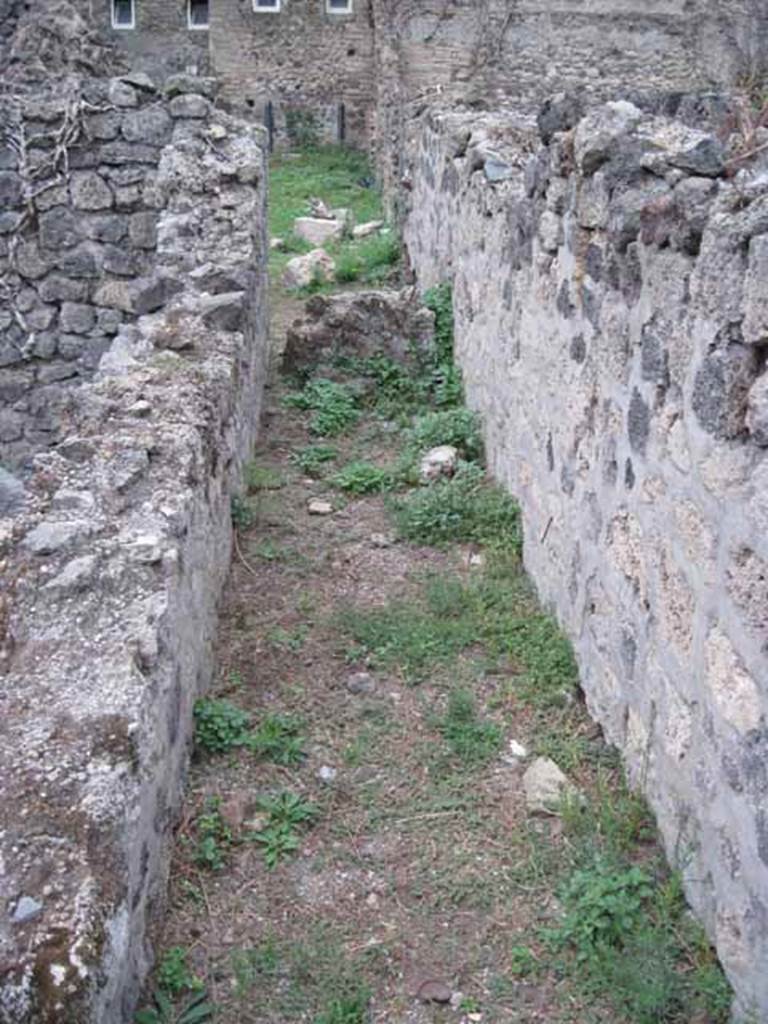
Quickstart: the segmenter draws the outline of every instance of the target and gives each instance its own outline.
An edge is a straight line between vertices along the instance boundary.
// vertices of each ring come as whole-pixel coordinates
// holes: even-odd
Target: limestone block
[[[542,247],[546,252],[556,252],[563,241],[563,231],[561,219],[553,211],[545,210],[542,214],[539,221],[538,232],[539,239]]]
[[[420,464],[420,478],[422,482],[429,483],[444,477],[451,477],[455,471],[458,461],[458,449],[451,445],[442,445],[430,449],[422,458]]]
[[[128,142],[137,143],[143,143],[158,146],[164,145],[170,138],[173,127],[173,120],[164,106],[155,105],[125,115],[122,119],[120,130],[122,135]]]
[[[743,310],[744,314],[743,331],[744,340],[750,344],[760,345],[768,343],[768,286],[768,234],[763,234],[751,239],[749,246],[749,262],[744,287]]]
[[[203,96],[192,93],[186,93],[175,96],[170,102],[169,107],[172,118],[199,119],[207,117],[211,110],[211,103]]]
[[[322,249],[316,249],[305,255],[295,257],[287,263],[283,273],[282,282],[285,288],[297,288],[308,287],[314,280],[331,281],[335,279],[335,261]]]
[[[760,726],[763,709],[760,692],[755,681],[747,671],[728,637],[716,626],[710,630],[706,643],[706,684],[715,707],[723,719],[739,732],[746,733]]]
[[[26,535],[21,545],[34,554],[41,556],[54,553],[62,549],[70,546],[90,535],[93,528],[89,522],[84,520],[70,520],[66,521],[43,521]]]
[[[123,108],[132,108],[137,106],[139,102],[138,94],[135,88],[120,79],[116,78],[110,81],[108,91],[108,96],[110,103],[116,107]]]
[[[355,226],[352,230],[352,234],[353,238],[358,239],[364,238],[377,233],[384,225],[384,221],[370,221]]]
[[[584,175],[590,175],[609,159],[619,139],[628,134],[639,124],[643,117],[642,111],[627,101],[617,101],[606,104],[591,112],[578,123],[574,139],[574,149],[577,165]]]
[[[523,785],[528,809],[531,813],[546,814],[557,813],[560,803],[565,799],[572,798],[577,794],[577,790],[555,762],[545,757],[539,757],[534,760],[523,775]]]
[[[747,402],[746,426],[753,441],[761,447],[768,447],[768,374],[763,373],[749,391]]]
[[[345,231],[345,224],[339,220],[302,217],[296,219],[294,223],[294,234],[313,245],[318,247],[330,242],[338,240],[342,237]]]

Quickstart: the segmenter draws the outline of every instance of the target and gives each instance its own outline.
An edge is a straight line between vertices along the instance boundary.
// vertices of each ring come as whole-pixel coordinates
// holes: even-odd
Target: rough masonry
[[[163,905],[171,834],[189,754],[193,702],[211,680],[217,603],[232,553],[230,504],[255,438],[266,365],[265,133],[217,110],[206,96],[208,83],[187,77],[160,94],[145,76],[124,74],[105,79],[66,74],[50,88],[19,89],[11,106],[0,178],[6,199],[2,215],[4,306],[2,341],[2,461],[0,488],[0,1015],[1,1024],[65,1024],[130,1020],[152,957],[148,929]]]
[[[712,95],[679,100],[675,119],[622,100],[583,113],[578,99],[565,95],[545,107],[538,121],[542,141],[511,115],[428,114],[412,124],[405,171],[413,183],[404,220],[405,241],[420,287],[453,280],[459,361],[465,374],[468,402],[483,416],[490,469],[519,498],[525,520],[525,566],[575,645],[588,705],[656,810],[671,860],[682,872],[690,901],[707,926],[745,1014],[768,1015],[768,816],[768,372],[768,163],[765,150],[748,160],[741,156],[767,141],[767,132],[721,140],[733,124],[730,101]]]

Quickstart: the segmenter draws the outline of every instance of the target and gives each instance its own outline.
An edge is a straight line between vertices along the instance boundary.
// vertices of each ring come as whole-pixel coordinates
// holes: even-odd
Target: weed
[[[267,825],[252,836],[253,840],[262,846],[265,865],[272,871],[281,860],[299,848],[299,827],[311,823],[318,813],[317,808],[297,795],[285,792],[275,797],[262,798],[259,802],[259,808],[268,814],[269,818]]]
[[[246,467],[245,472],[245,482],[248,493],[252,493],[264,490],[275,490],[284,487],[285,481],[282,476],[278,471],[271,467],[260,466],[251,461]]]
[[[235,981],[235,994],[237,998],[245,998],[253,987],[263,978],[268,978],[273,976],[277,973],[280,961],[278,947],[273,937],[269,936],[254,947],[236,951],[232,956],[232,964]]]
[[[370,997],[369,988],[360,983],[354,991],[334,997],[330,1001],[315,1019],[315,1024],[365,1024]]]
[[[382,493],[393,486],[393,477],[390,471],[362,461],[348,463],[341,471],[331,478],[331,484],[344,492],[359,496]]]
[[[419,453],[430,448],[441,445],[454,445],[465,460],[479,460],[482,454],[482,442],[479,422],[476,414],[464,408],[454,408],[447,410],[429,413],[418,418],[406,433],[406,445],[412,452]]]
[[[212,871],[220,871],[225,865],[226,853],[232,842],[232,835],[230,830],[226,825],[219,810],[221,802],[219,797],[212,797],[207,802],[205,812],[196,819],[195,826],[197,840],[193,854],[195,862],[200,866]]]
[[[171,999],[161,989],[154,993],[154,1007],[138,1011],[134,1018],[135,1024],[200,1024],[212,1020],[215,1013],[215,1006],[207,1001],[207,994],[203,991],[194,995],[179,1008],[175,1007]]]
[[[424,304],[435,313],[435,341],[437,361],[441,363],[452,363],[454,354],[454,321],[452,287],[450,283],[444,282],[426,291],[423,298]]]
[[[203,986],[201,981],[193,973],[190,969],[187,958],[187,951],[182,947],[175,946],[168,949],[161,958],[157,969],[156,976],[158,985],[173,996],[177,996],[186,990],[200,991]]]
[[[253,510],[246,499],[235,494],[231,499],[231,517],[234,527],[239,530],[245,530],[250,528],[255,523],[255,515]]]
[[[274,628],[268,632],[267,637],[270,644],[281,650],[296,653],[301,650],[310,629],[305,625],[301,625],[290,631],[284,629],[280,627]]]
[[[539,966],[537,959],[527,946],[517,945],[510,950],[509,971],[516,976],[523,977],[530,975],[536,972]]]
[[[249,719],[247,714],[226,699],[200,698],[194,704],[195,742],[198,747],[208,753],[224,753],[234,748],[243,746],[247,741]]]
[[[278,714],[266,714],[256,730],[249,734],[246,741],[248,748],[260,757],[280,765],[291,765],[301,763],[304,757],[303,746],[303,739],[300,733],[300,723],[292,717]]]
[[[314,415],[310,421],[310,432],[320,436],[335,436],[342,433],[359,419],[358,399],[351,388],[325,378],[318,378],[307,383],[301,392],[294,392],[284,397],[284,403],[291,407],[313,411]]]
[[[391,232],[376,235],[345,247],[339,253],[336,259],[336,279],[340,282],[350,282],[360,280],[370,283],[379,283],[384,280],[399,261],[401,252],[399,239]]]
[[[450,693],[446,714],[438,723],[439,731],[448,744],[454,757],[468,765],[484,764],[496,756],[502,744],[503,736],[501,727],[494,722],[481,720],[478,716],[475,699],[467,689],[457,688]]]
[[[499,488],[486,483],[483,471],[473,463],[461,463],[453,478],[436,482],[391,503],[396,526],[401,537],[408,540],[436,545],[454,541],[471,541],[502,546],[519,551],[521,540],[519,509],[513,499]]]
[[[304,473],[310,476],[317,477],[321,475],[324,466],[338,458],[338,449],[327,445],[310,445],[293,454],[292,459]]]

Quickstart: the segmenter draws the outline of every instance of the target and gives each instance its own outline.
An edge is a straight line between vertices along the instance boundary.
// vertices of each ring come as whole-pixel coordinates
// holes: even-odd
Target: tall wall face
[[[162,97],[140,76],[102,80],[65,78],[47,91],[23,91],[10,106],[0,182],[10,200],[3,208],[3,319],[0,423],[13,425],[0,450],[0,1016],[1,1024],[121,1024],[130,1020],[152,957],[147,931],[164,900],[171,832],[178,806],[191,742],[193,704],[212,676],[217,602],[230,565],[232,493],[238,489],[256,432],[266,368],[266,133],[223,114],[198,92],[208,83],[187,80],[185,93]],[[67,142],[68,159],[56,160],[56,139]]]
[[[768,1016],[768,817],[768,658],[768,305],[768,168],[738,184],[723,178],[722,150],[711,136],[620,102],[593,112],[577,125],[527,157],[519,126],[504,116],[433,115],[412,126],[406,170],[411,182],[404,237],[420,286],[453,279],[458,351],[470,403],[485,420],[490,469],[521,501],[525,525],[525,561],[532,578],[574,642],[589,706],[654,804],[671,858],[682,868],[690,898],[710,930],[743,1008]],[[568,104],[550,112],[549,130],[568,127]]]
[[[285,0],[279,13],[255,13],[250,4],[235,0],[215,0],[211,6],[210,52],[213,66],[220,79],[224,97],[238,111],[254,110],[260,118],[266,119],[266,105],[271,102],[276,134],[284,139],[289,129],[302,131],[302,113],[311,115],[324,140],[336,142],[341,138],[364,147],[371,138],[374,101],[373,33],[369,0],[354,0],[352,14],[328,14],[325,0]]]

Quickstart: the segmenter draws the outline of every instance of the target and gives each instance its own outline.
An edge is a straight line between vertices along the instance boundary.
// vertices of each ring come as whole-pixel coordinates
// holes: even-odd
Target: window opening
[[[281,0],[252,0],[253,6],[253,10],[258,13],[267,13],[280,11],[281,4]]]
[[[134,0],[112,0],[112,27],[115,29],[135,29],[135,11]]]
[[[353,0],[327,0],[326,9],[328,13],[343,14],[352,13],[353,5]]]
[[[209,29],[209,0],[188,0],[188,27],[191,29]]]

